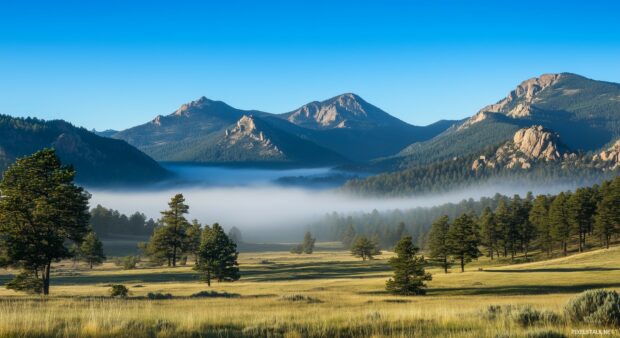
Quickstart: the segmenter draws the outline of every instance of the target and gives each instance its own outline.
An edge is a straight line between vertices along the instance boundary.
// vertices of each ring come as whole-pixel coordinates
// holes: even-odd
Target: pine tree
[[[595,217],[595,233],[601,238],[603,245],[607,248],[609,248],[612,235],[620,233],[620,177],[616,177],[611,183],[603,184],[600,189],[601,200],[598,204]]]
[[[366,259],[372,260],[376,255],[382,254],[378,247],[378,243],[375,243],[366,237],[364,236],[358,236],[354,242],[351,247],[351,252],[353,256],[362,258],[365,262]]]
[[[303,253],[308,254],[312,254],[313,252],[316,239],[311,236],[313,235],[309,232],[306,232],[302,243],[302,249]]]
[[[461,272],[464,272],[464,265],[474,259],[477,259],[481,254],[478,248],[479,242],[477,234],[475,232],[475,223],[468,214],[464,214],[455,219],[450,228],[448,234],[448,247],[449,245],[451,255],[455,257],[460,262]]]
[[[176,194],[168,204],[170,209],[161,212],[162,217],[160,222],[166,230],[166,234],[165,239],[167,240],[166,245],[171,255],[171,266],[175,267],[180,254],[184,251],[187,237],[186,231],[189,226],[189,223],[183,215],[188,213],[189,206],[185,204],[185,200],[182,194]]]
[[[228,238],[222,227],[217,222],[211,227],[205,226],[202,234],[199,257],[199,263],[196,268],[202,273],[205,280],[210,287],[212,278],[215,278],[220,282],[225,281],[237,281],[240,277],[237,259],[238,259],[238,253],[236,249],[236,244]]]
[[[198,256],[200,248],[201,237],[202,233],[202,229],[201,224],[195,218],[187,229],[186,236],[186,242],[184,246],[185,251],[187,254],[191,254],[194,258],[196,265],[198,262]]]
[[[357,235],[355,228],[351,222],[348,226],[342,237],[342,242],[344,247],[348,249],[352,247],[351,246],[355,240]]]
[[[386,282],[386,289],[391,293],[403,295],[424,295],[426,286],[424,282],[432,279],[430,273],[426,273],[424,269],[425,261],[423,256],[417,256],[419,249],[413,245],[411,236],[405,236],[399,240],[395,248],[396,257],[389,258],[389,263],[392,267],[394,271],[394,276]]]
[[[583,252],[586,241],[586,237],[593,222],[596,209],[595,201],[592,195],[593,193],[591,189],[585,188],[579,188],[571,195],[567,202],[568,214],[568,220],[573,230],[572,232],[578,234],[579,240],[579,252]]]
[[[450,257],[449,256],[451,252],[448,241],[449,223],[449,217],[444,215],[433,222],[429,236],[428,244],[430,253],[430,257],[434,260],[439,262],[443,268],[446,274],[451,265]]]
[[[513,207],[513,213],[517,227],[517,236],[519,240],[521,250],[524,254],[526,260],[528,259],[528,255],[531,244],[536,237],[536,228],[533,223],[530,222],[529,217],[529,213],[532,207],[532,195],[529,191],[525,199],[521,200],[520,203]]]
[[[509,251],[512,252],[516,241],[516,233],[512,217],[512,213],[504,199],[501,199],[495,211],[495,219],[497,226],[499,230],[498,237],[498,241],[500,242],[503,252],[504,257],[507,257]]]
[[[51,264],[72,255],[67,245],[71,242],[81,242],[88,231],[89,216],[88,203],[90,195],[80,187],[76,186],[73,182],[76,172],[70,167],[63,166],[53,150],[45,149],[24,158],[20,158],[4,172],[0,185],[0,253],[4,253],[3,264],[18,267],[42,282],[42,294],[49,295]]]
[[[529,221],[536,229],[537,239],[536,241],[542,250],[547,253],[547,256],[550,257],[553,249],[553,240],[550,223],[548,217],[549,199],[544,195],[538,195],[533,202],[529,215]]]
[[[92,269],[94,265],[98,265],[103,263],[106,258],[104,254],[102,241],[101,242],[93,231],[90,231],[85,237],[78,250],[78,254],[80,258],[89,264],[90,269]]]
[[[491,210],[490,207],[486,207],[483,212],[481,216],[479,221],[480,225],[480,233],[481,245],[487,249],[487,255],[492,261],[494,257],[494,252],[498,246],[498,241],[497,239],[498,231],[495,219],[495,216]]]
[[[568,252],[568,245],[571,235],[571,227],[569,221],[569,217],[567,203],[569,197],[566,193],[562,192],[557,195],[551,204],[549,210],[549,221],[551,228],[551,234],[554,240],[555,241],[560,243],[564,257]]]

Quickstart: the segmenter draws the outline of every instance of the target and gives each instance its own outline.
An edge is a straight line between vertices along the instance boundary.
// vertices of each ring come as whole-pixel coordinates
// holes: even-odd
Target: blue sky
[[[0,113],[49,119],[62,118],[89,129],[124,128],[146,122],[158,114],[170,113],[183,103],[202,96],[224,101],[237,108],[262,110],[277,113],[289,111],[312,100],[321,100],[346,92],[353,92],[397,117],[414,124],[427,124],[440,119],[458,119],[471,115],[482,106],[497,101],[522,80],[548,72],[573,72],[597,79],[620,82],[620,2],[616,1],[333,1],[273,1],[105,1],[53,1],[3,0],[0,4]]]

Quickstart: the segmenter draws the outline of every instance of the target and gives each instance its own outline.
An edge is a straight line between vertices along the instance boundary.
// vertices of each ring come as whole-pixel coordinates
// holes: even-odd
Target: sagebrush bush
[[[239,294],[223,292],[211,291],[200,291],[202,292],[195,293],[190,296],[192,298],[236,298],[241,296]]]
[[[114,284],[116,285],[111,285],[110,294],[112,297],[116,297],[125,298],[128,296],[129,292],[128,288],[125,286],[121,284]]]
[[[511,316],[514,321],[518,324],[524,327],[527,327],[535,324],[541,320],[542,316],[541,311],[534,309],[529,305],[521,308],[517,310],[511,312]]]
[[[128,256],[124,257],[118,258],[114,260],[114,264],[117,266],[124,267],[122,268],[128,270],[132,269],[135,269],[137,265],[140,261],[140,257],[138,256]]]
[[[289,295],[283,296],[279,299],[285,301],[297,302],[318,303],[319,303],[323,302],[319,299],[299,294],[291,294],[293,295]]]
[[[612,326],[620,326],[620,297],[616,291],[598,290],[588,290],[572,298],[565,307],[566,315],[574,322],[580,322],[597,325]]]

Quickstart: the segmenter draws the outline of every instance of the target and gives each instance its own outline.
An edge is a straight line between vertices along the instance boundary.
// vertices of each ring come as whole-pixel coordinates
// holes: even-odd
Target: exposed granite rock
[[[230,147],[237,145],[241,146],[246,149],[251,150],[263,157],[274,158],[284,158],[284,153],[265,136],[264,132],[258,129],[254,119],[252,116],[244,115],[236,124],[236,126],[229,130],[225,131],[225,137],[223,141],[225,146]]]
[[[596,164],[600,168],[612,170],[620,168],[620,138],[611,147],[606,150],[602,151],[598,154],[594,155],[592,159]]]

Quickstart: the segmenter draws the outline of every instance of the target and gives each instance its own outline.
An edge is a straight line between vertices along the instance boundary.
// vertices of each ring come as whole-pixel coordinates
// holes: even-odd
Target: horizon
[[[501,99],[520,82],[544,73],[570,72],[597,80],[620,83],[620,68],[618,64],[620,27],[614,17],[620,8],[617,2],[580,3],[576,2],[526,2],[517,7],[508,4],[485,1],[468,4],[447,2],[419,3],[396,1],[381,4],[347,1],[332,3],[326,1],[290,3],[272,0],[258,4],[245,1],[222,3],[183,2],[172,8],[160,2],[86,4],[70,1],[51,4],[18,2],[0,5],[0,75],[0,113],[15,116],[65,120],[88,129],[124,129],[147,122],[159,115],[167,115],[183,104],[202,96],[221,101],[239,109],[280,113],[289,112],[311,101],[324,100],[340,93],[352,92],[399,119],[414,125],[427,125],[441,119],[460,120]]]

